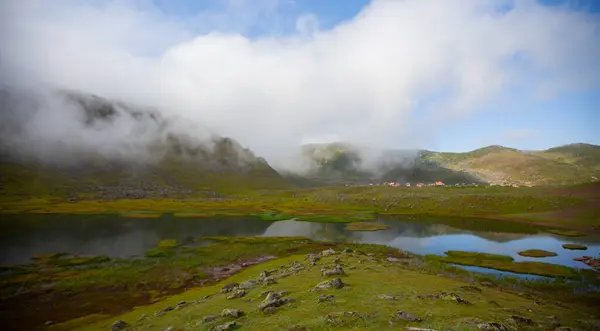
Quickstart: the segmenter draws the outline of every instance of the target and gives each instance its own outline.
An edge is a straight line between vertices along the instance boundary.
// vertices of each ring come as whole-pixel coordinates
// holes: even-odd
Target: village
[[[403,187],[415,187],[419,188],[424,187],[516,187],[514,188],[523,187],[533,187],[534,185],[529,182],[520,184],[512,183],[459,183],[446,185],[443,181],[435,181],[427,183],[420,182],[416,183],[404,182],[384,182],[380,184],[370,183],[369,186],[380,186]]]

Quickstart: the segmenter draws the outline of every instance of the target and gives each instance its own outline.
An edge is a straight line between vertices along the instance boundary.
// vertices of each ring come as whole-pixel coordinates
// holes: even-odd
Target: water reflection
[[[392,226],[389,230],[372,232],[344,231],[345,224],[288,221],[268,222],[250,217],[196,218],[177,218],[168,214],[156,219],[131,219],[108,215],[22,215],[8,216],[4,215],[0,222],[0,264],[27,263],[32,256],[45,253],[64,252],[86,255],[108,255],[112,257],[126,257],[140,255],[163,239],[176,239],[184,244],[202,236],[303,236],[318,240],[343,241],[383,244],[420,254],[442,254],[448,250],[462,250],[500,254],[512,256],[517,261],[542,261],[582,268],[588,267],[571,259],[584,255],[598,256],[600,252],[600,236],[594,235],[578,238],[560,237],[526,228],[526,233],[501,228],[496,224],[493,230],[481,229],[481,223],[474,231],[463,225],[428,222],[393,220],[383,220],[377,221]],[[521,257],[516,252],[527,249],[543,249],[556,252],[559,256],[540,259]],[[588,251],[570,251],[560,247],[565,243],[580,243],[588,246]]]

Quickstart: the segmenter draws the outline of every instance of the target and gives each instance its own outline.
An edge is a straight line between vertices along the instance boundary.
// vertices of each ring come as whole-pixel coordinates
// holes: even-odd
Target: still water
[[[112,215],[3,215],[0,221],[0,265],[27,263],[35,255],[48,253],[63,252],[84,255],[107,255],[113,257],[126,257],[139,256],[163,239],[176,239],[182,243],[190,243],[196,238],[204,236],[305,236],[313,239],[383,244],[419,254],[434,254],[441,255],[448,250],[459,250],[499,254],[511,256],[517,261],[540,261],[565,265],[578,268],[590,268],[582,263],[575,261],[571,258],[587,255],[596,257],[600,255],[600,235],[596,234],[573,238],[558,236],[518,224],[504,223],[483,229],[480,224],[491,224],[489,220],[478,221],[476,226],[469,223],[446,222],[443,218],[433,221],[429,219],[425,222],[417,218],[377,221],[391,226],[389,230],[369,232],[344,230],[346,224],[289,221],[269,222],[252,217],[178,218],[171,215],[164,215],[156,219],[139,219],[125,218]],[[527,249],[541,249],[557,252],[558,256],[538,259],[518,256],[517,252]],[[564,243],[586,244],[588,251],[572,251],[561,248]]]

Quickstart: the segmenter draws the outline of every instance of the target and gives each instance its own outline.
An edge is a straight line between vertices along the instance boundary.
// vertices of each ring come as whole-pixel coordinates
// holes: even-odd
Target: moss
[[[162,258],[174,256],[176,253],[176,251],[168,249],[160,248],[153,248],[155,249],[150,249],[145,252],[145,256],[147,257],[154,258]]]
[[[574,237],[581,237],[586,235],[585,233],[578,231],[574,230],[562,229],[549,229],[551,230],[547,230],[547,232],[557,235],[561,236]]]
[[[313,222],[336,223],[341,223],[360,222],[367,218],[360,215],[306,215],[302,215],[295,218],[298,221]]]
[[[527,257],[535,257],[539,258],[546,257],[551,257],[559,255],[557,253],[544,250],[536,249],[531,249],[527,250],[518,252],[519,255]]]
[[[177,240],[173,239],[164,239],[166,240],[161,240],[157,245],[157,247],[162,248],[174,248],[179,246],[179,244]]]
[[[564,244],[561,246],[565,249],[574,250],[587,250],[587,246],[578,244]]]
[[[262,220],[269,221],[274,221],[289,220],[294,218],[294,215],[290,214],[283,214],[276,212],[270,212],[266,213],[258,214],[258,215]]]
[[[355,222],[351,223],[348,223],[345,228],[345,230],[352,231],[373,231],[386,230],[391,228],[390,226],[383,224],[379,223],[367,222]]]
[[[515,262],[511,257],[507,256],[479,253],[456,251],[448,251],[446,257],[442,257],[433,255],[427,255],[428,260],[434,260],[461,265],[475,266],[523,274],[528,274],[552,277],[558,277],[574,279],[581,279],[581,274],[575,269],[560,265],[538,262]]]

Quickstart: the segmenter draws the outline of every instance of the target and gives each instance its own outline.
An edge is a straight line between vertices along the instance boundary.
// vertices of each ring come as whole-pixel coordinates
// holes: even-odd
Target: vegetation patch
[[[355,222],[351,223],[348,223],[345,228],[345,230],[352,231],[373,231],[386,230],[391,228],[390,226],[383,224],[379,223],[367,222]]]
[[[523,274],[528,274],[552,277],[557,277],[573,279],[579,279],[583,276],[575,269],[560,265],[538,262],[514,262],[512,257],[492,254],[465,252],[459,251],[447,251],[445,257],[431,255],[427,255],[427,259],[434,260],[461,265],[475,266]]]
[[[564,244],[561,246],[565,249],[574,250],[587,250],[587,246],[578,244]]]
[[[370,218],[368,216],[358,215],[340,215],[342,216],[336,215],[300,215],[294,218],[298,221],[312,222],[333,223],[343,223],[360,222]]]
[[[547,230],[547,232],[557,235],[561,236],[572,237],[581,237],[586,235],[586,233],[579,231],[575,230],[561,229],[549,229],[551,230]]]
[[[290,214],[286,214],[275,212],[269,212],[265,213],[259,214],[258,215],[262,220],[269,221],[274,221],[289,220],[294,218],[294,215]]]
[[[152,211],[135,211],[137,212],[133,212],[121,213],[120,216],[130,218],[159,218],[162,216],[162,212]]]
[[[162,240],[156,245],[160,248],[174,248],[179,246],[179,244],[177,240],[173,239],[164,239],[166,240]]]
[[[534,257],[538,258],[549,257],[557,256],[558,254],[557,253],[539,249],[531,249],[527,250],[518,252],[519,255],[526,257]]]

